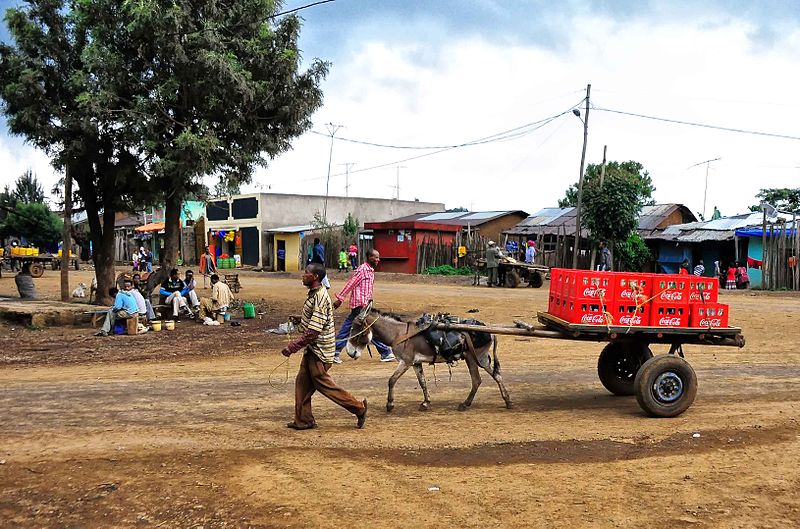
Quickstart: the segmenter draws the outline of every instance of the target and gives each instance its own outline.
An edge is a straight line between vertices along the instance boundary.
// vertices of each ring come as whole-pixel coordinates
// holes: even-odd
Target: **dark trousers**
[[[332,364],[323,363],[314,353],[305,352],[302,359],[295,383],[295,424],[302,427],[313,425],[315,421],[312,411],[311,400],[314,393],[318,391],[335,403],[352,413],[360,416],[364,411],[364,405],[353,397],[353,395],[337,386],[331,376],[327,373]]]
[[[346,346],[346,345],[354,319],[360,314],[362,307],[352,308],[350,313],[343,322],[336,336],[336,346],[337,356]],[[382,358],[386,358],[390,351],[389,347],[385,344],[373,338],[372,343],[376,348]]]

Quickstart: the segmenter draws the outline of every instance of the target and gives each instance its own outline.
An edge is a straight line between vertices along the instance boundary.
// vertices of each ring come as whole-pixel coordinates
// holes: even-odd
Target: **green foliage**
[[[439,265],[441,266],[429,267],[422,273],[428,275],[434,275],[457,276],[455,275],[470,276],[475,272],[469,267],[463,266],[465,267],[456,268],[450,265]]]
[[[618,162],[613,161],[606,164],[605,181],[612,175],[629,175],[637,185],[639,200],[641,206],[655,204],[651,196],[655,190],[652,184],[652,180],[648,173],[640,163],[634,161]],[[584,195],[588,186],[595,182],[599,183],[602,166],[597,164],[589,164],[584,175]],[[562,208],[569,207],[574,207],[577,205],[578,183],[572,185],[566,190],[565,197],[558,202],[558,206]]]
[[[456,207],[454,208],[446,209],[446,212],[466,212],[470,211],[466,208],[464,207]]]
[[[320,211],[315,211],[315,212],[311,221],[311,225],[314,227],[315,231],[324,231],[329,232],[333,231],[337,227],[331,223],[324,217]]]
[[[27,204],[34,203],[43,203],[45,198],[43,188],[36,177],[31,170],[27,170],[22,175],[18,177],[15,183],[15,187],[13,194],[17,201]]]
[[[360,225],[358,218],[352,215],[353,214],[349,212],[342,226],[342,233],[346,238],[351,239],[355,237],[358,233]]]
[[[16,236],[24,238],[34,246],[45,246],[50,244],[57,243],[61,240],[62,221],[42,203],[33,203],[29,204],[19,203],[13,212],[9,213],[0,227],[0,233],[1,237]]]
[[[769,188],[762,189],[756,194],[756,198],[761,202],[765,202],[773,206],[779,210],[791,212],[800,212],[800,188],[793,189],[787,188]],[[760,203],[755,205],[750,206],[750,210],[754,212],[762,209]]]
[[[595,240],[604,241],[614,241],[625,240],[636,229],[642,206],[642,198],[640,192],[640,184],[635,175],[628,174],[621,172],[615,172],[611,174],[607,173],[602,189],[599,184],[599,180],[591,180],[584,184],[584,196],[582,222]]]
[[[614,253],[616,271],[628,271],[637,272],[641,271],[645,264],[653,258],[651,251],[646,245],[637,232],[633,231],[626,239],[616,243]]]
[[[13,194],[10,190],[7,184],[4,189],[0,194],[0,226],[4,223],[7,216],[10,212],[12,212],[16,205],[16,199]]]

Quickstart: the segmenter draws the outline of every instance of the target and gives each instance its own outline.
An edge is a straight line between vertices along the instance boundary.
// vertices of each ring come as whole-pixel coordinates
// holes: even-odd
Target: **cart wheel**
[[[697,379],[694,371],[687,361],[677,356],[668,354],[655,357],[644,363],[636,375],[634,383],[636,398],[641,408],[649,415],[655,417],[674,417],[684,412],[694,401],[697,389]]]
[[[541,273],[536,271],[530,273],[529,280],[529,286],[536,288],[540,288],[543,283],[543,279]]]
[[[600,355],[598,361],[598,375],[603,386],[616,396],[628,396],[634,394],[634,380],[641,366],[648,360],[654,356],[647,345],[637,342],[614,342],[607,344]]]
[[[42,264],[38,263],[32,263],[29,268],[30,274],[33,278],[38,278],[42,276],[44,272],[44,268]]]
[[[511,288],[515,288],[519,285],[520,281],[520,277],[518,272],[514,270],[511,270],[506,273],[505,280],[505,286]]]

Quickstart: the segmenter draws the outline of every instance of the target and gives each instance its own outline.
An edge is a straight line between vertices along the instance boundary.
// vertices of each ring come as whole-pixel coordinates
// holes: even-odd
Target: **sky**
[[[794,0],[639,1],[413,0],[337,0],[301,10],[304,21],[299,44],[305,61],[317,58],[331,62],[331,71],[323,83],[324,104],[313,117],[313,129],[295,140],[292,150],[271,161],[243,191],[319,194],[342,195],[443,202],[447,208],[465,207],[471,210],[522,210],[530,213],[553,206],[579,178],[587,84],[591,84],[586,163],[600,164],[605,145],[609,161],[640,161],[652,178],[656,203],[680,203],[709,217],[715,206],[725,215],[747,212],[760,188],[800,187],[800,103],[795,96],[800,82],[800,12]],[[0,136],[0,184],[8,184],[30,167],[50,189],[57,179],[46,156],[8,134],[3,121]],[[284,10],[304,6],[313,0],[285,0]],[[19,2],[0,0],[3,9]]]

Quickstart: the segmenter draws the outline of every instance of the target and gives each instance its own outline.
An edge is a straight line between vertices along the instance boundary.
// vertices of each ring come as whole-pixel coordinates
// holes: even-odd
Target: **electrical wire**
[[[705,128],[730,132],[785,139],[791,140],[800,141],[800,137],[782,134],[719,126],[715,125],[684,121],[675,119],[652,116],[618,110],[592,106],[594,110],[647,119],[652,120],[683,125]]]

